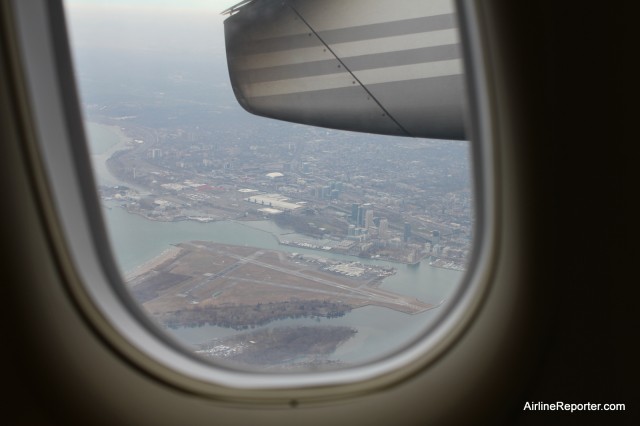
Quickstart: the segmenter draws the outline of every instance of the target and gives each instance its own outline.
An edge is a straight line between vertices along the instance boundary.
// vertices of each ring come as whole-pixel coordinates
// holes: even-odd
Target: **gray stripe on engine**
[[[394,66],[441,61],[461,58],[459,44],[450,44],[452,45],[434,46],[424,48],[405,50],[345,58],[341,58],[345,65],[353,72],[370,69],[382,68]],[[250,70],[236,73],[239,81],[255,83],[331,74],[346,71],[338,67],[339,62],[335,59],[303,63]]]
[[[457,28],[454,14],[439,15],[396,21],[386,22],[318,32],[318,36],[328,44],[342,43],[418,33]],[[309,33],[289,36],[270,38],[258,40],[253,40],[242,47],[241,51],[243,55],[281,51],[293,49],[318,46],[318,40]]]

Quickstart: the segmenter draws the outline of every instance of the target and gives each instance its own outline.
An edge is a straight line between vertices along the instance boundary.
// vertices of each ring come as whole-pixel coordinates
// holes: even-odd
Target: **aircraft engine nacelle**
[[[254,0],[241,3],[226,11],[231,16],[224,21],[228,66],[232,86],[237,100],[248,111],[259,116],[324,127],[381,134],[446,139],[464,139],[465,95],[463,68],[456,18],[451,1],[398,0],[392,1],[362,0]]]

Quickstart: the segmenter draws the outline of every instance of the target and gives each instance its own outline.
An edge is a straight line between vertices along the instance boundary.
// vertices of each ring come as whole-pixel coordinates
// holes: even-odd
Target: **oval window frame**
[[[29,2],[14,1],[12,5],[17,22],[17,41],[26,77],[24,85],[29,98],[36,143],[30,150],[33,162],[44,169],[45,177],[38,196],[54,207],[48,212],[50,236],[69,293],[88,324],[104,342],[137,369],[158,380],[183,391],[229,401],[241,402],[289,404],[293,401],[326,401],[373,392],[400,382],[426,368],[446,352],[461,336],[477,314],[490,287],[498,247],[497,204],[499,200],[495,174],[497,157],[491,126],[489,88],[490,82],[474,5],[471,1],[461,0],[456,3],[460,24],[470,108],[469,121],[472,144],[473,182],[476,205],[476,223],[472,254],[464,281],[451,299],[456,301],[443,309],[438,321],[413,342],[378,361],[341,370],[317,373],[267,374],[237,371],[213,365],[186,352],[161,333],[140,310],[130,306],[123,285],[113,284],[121,280],[109,246],[91,171],[69,49],[62,1],[38,1]]]

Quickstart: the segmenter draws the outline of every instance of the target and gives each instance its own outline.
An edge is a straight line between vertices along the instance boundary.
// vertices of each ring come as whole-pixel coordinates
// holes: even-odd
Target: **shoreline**
[[[159,254],[122,275],[126,284],[130,284],[132,281],[158,267],[169,260],[173,260],[178,257],[183,250],[182,248],[175,246],[171,246],[163,251]]]
[[[281,246],[294,247],[298,247],[294,244],[282,242],[279,236],[272,232],[255,227],[250,225],[251,220],[245,221],[240,221],[233,219],[223,219],[204,222],[194,219],[186,218],[178,220],[164,220],[150,217],[141,212],[128,210],[125,206],[120,206],[128,213],[141,217],[149,221],[154,222],[174,223],[188,221],[198,223],[224,222],[226,221],[238,224],[252,229],[253,230],[263,232],[272,236]],[[428,255],[416,262],[412,263],[405,262],[388,258],[365,258],[329,250],[324,250],[320,248],[306,247],[300,247],[305,249],[316,251],[320,253],[328,253],[337,254],[350,257],[357,261],[378,260],[400,265],[418,267],[423,263],[433,268],[460,272],[464,272],[466,269],[458,265],[448,266],[432,264],[433,260],[428,263],[423,262],[427,259]],[[295,232],[291,232],[283,235],[295,234]]]
[[[128,149],[132,139],[128,137],[119,126],[106,124],[95,122],[86,122],[86,131],[87,137],[91,137],[91,131],[89,131],[90,126],[98,126],[105,129],[110,132],[114,133],[118,141],[99,153],[91,153],[92,164],[97,185],[105,185],[109,186],[120,185],[124,186],[126,183],[111,173],[107,166],[107,160],[117,152]]]

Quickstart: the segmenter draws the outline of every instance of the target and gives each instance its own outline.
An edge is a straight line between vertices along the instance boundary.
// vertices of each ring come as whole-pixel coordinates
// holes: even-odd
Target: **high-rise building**
[[[386,239],[389,237],[388,228],[388,221],[386,218],[382,218],[381,220],[380,218],[379,231],[379,237],[382,239]]]
[[[435,244],[439,244],[440,242],[440,233],[438,230],[434,230],[433,232],[432,230],[432,243]]]
[[[410,223],[406,222],[405,221],[404,228],[404,242],[407,242],[409,239],[411,235],[411,227]]]
[[[369,230],[374,226],[373,217],[373,210],[367,210],[365,214],[365,228]]]
[[[353,223],[357,225],[358,213],[359,204],[353,203],[351,207],[351,219]]]
[[[360,227],[364,227],[365,215],[366,211],[366,207],[362,206],[359,206],[358,208],[358,212],[357,217],[356,226]]]

